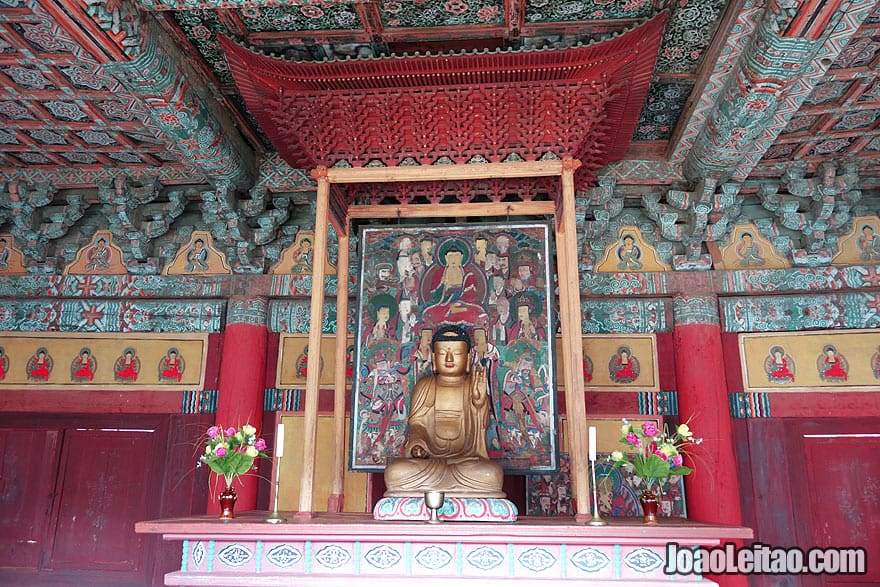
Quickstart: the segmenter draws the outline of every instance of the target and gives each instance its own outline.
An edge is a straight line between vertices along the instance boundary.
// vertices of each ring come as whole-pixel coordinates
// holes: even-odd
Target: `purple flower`
[[[227,452],[226,448],[222,446],[218,446],[214,451],[216,456],[221,457],[225,457],[227,453]]]
[[[264,439],[260,438],[261,439],[257,439],[254,445],[257,450],[260,451],[264,451],[266,448],[266,443]]]
[[[225,435],[230,436],[232,436],[236,434],[236,430],[234,427],[230,427],[225,430]]]
[[[633,432],[629,432],[626,436],[627,442],[634,446],[641,446],[642,443],[640,438]]]
[[[220,435],[222,429],[218,426],[211,426],[207,431],[207,436],[212,439],[215,438]]]
[[[642,427],[643,432],[647,437],[652,437],[658,434],[658,428],[654,422],[645,422]]]
[[[676,455],[671,458],[671,461],[674,467],[681,467],[683,463],[683,459],[681,455]]]

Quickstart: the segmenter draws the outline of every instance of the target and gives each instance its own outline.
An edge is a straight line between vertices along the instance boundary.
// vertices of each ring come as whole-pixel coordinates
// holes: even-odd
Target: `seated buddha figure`
[[[459,326],[441,326],[432,339],[434,373],[423,377],[416,382],[411,399],[405,457],[392,460],[385,469],[386,497],[406,497],[421,496],[428,490],[443,491],[449,497],[503,498],[503,468],[488,457],[486,435],[489,419],[489,397],[487,393],[485,368],[475,366],[471,369],[471,342],[467,332]]]

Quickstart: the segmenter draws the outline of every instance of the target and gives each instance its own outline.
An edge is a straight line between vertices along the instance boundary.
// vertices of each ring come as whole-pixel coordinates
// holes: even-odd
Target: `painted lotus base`
[[[518,511],[515,505],[507,499],[495,498],[469,498],[447,497],[442,508],[438,512],[438,518],[442,521],[483,522],[512,522],[517,520]],[[373,519],[378,520],[411,521],[427,521],[430,516],[423,497],[384,497],[378,501],[373,511]]]

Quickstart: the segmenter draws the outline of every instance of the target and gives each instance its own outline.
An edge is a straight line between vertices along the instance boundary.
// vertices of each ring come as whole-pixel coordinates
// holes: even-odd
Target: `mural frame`
[[[472,360],[485,360],[489,373],[487,391],[492,399],[487,440],[490,455],[510,473],[554,471],[558,468],[556,389],[554,334],[556,323],[552,302],[551,240],[554,235],[549,221],[512,223],[399,225],[361,227],[359,235],[359,279],[352,402],[350,466],[351,470],[381,472],[388,460],[402,455],[406,436],[406,418],[411,391],[417,379],[430,372],[430,337],[442,323],[464,325],[474,341]]]

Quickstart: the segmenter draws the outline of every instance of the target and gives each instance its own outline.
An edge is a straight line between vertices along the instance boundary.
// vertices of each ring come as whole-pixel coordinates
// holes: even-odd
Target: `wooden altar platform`
[[[640,519],[611,519],[607,526],[588,526],[567,518],[524,517],[513,523],[467,523],[377,522],[368,514],[318,514],[312,518],[294,518],[295,513],[283,513],[287,522],[273,525],[265,521],[268,512],[255,511],[238,514],[233,521],[222,521],[213,515],[137,522],[136,533],[162,533],[164,540],[182,540],[181,569],[166,575],[165,585],[188,586],[233,586],[320,585],[325,587],[358,585],[409,586],[416,580],[421,587],[469,584],[486,587],[514,583],[536,586],[563,583],[574,585],[603,584],[627,586],[660,585],[716,585],[699,575],[665,575],[666,543],[675,542],[682,546],[714,546],[726,541],[753,538],[752,529],[664,518],[659,526],[645,526]]]

